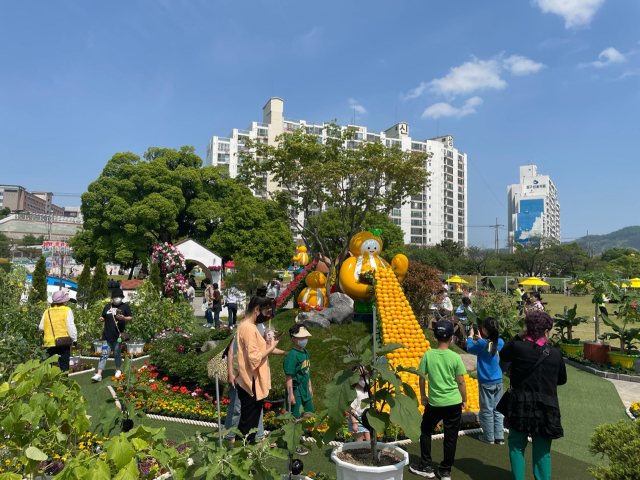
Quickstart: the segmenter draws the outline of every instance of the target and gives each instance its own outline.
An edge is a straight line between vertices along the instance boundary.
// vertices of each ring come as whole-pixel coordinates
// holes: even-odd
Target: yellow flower
[[[25,312],[29,311],[28,310],[28,308],[26,307],[22,307],[22,311]]]

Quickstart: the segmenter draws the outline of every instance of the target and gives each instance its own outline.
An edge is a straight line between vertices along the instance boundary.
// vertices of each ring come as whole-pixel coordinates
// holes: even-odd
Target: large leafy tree
[[[325,138],[320,141],[320,137],[301,128],[291,134],[287,133],[278,136],[276,146],[250,141],[247,145],[248,149],[240,154],[242,179],[256,191],[264,191],[267,179],[273,182],[279,187],[268,192],[308,244],[313,243],[321,254],[330,259],[328,285],[336,264],[331,247],[321,233],[327,209],[337,210],[339,220],[339,230],[337,238],[341,239],[340,260],[346,255],[350,238],[362,229],[362,225],[369,211],[387,213],[395,206],[409,200],[408,196],[418,194],[423,191],[429,175],[424,166],[429,155],[404,152],[396,148],[388,148],[380,142],[355,142],[355,129],[344,129],[334,123],[324,125]]]
[[[208,245],[218,247],[224,243],[212,237],[218,228],[228,232],[243,230],[244,239],[252,244],[255,252],[262,252],[261,262],[284,266],[291,253],[291,234],[283,234],[288,225],[282,216],[269,216],[270,202],[255,199],[248,188],[229,177],[228,171],[221,167],[202,167],[202,161],[194,152],[193,147],[183,147],[179,150],[151,147],[142,158],[129,152],[115,154],[107,163],[99,178],[90,184],[87,191],[82,197],[82,211],[85,220],[84,229],[73,238],[72,243],[77,261],[95,263],[99,256],[129,268],[131,277],[134,265],[148,262],[153,245],[160,243],[173,243],[188,236]],[[237,254],[248,254],[235,243],[220,254],[228,258]]]

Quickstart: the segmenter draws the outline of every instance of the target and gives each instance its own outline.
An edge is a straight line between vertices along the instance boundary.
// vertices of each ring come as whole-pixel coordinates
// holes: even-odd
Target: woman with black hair
[[[483,433],[481,440],[489,444],[504,444],[504,437],[503,416],[495,410],[503,391],[502,382],[502,373],[499,363],[499,351],[504,347],[504,341],[499,338],[499,330],[498,321],[492,317],[488,317],[483,322],[479,332],[472,328],[467,339],[467,351],[478,356],[477,363],[477,379],[479,384],[480,422]]]
[[[505,414],[505,423],[509,430],[509,452],[513,479],[519,480],[525,478],[525,464],[524,455],[528,442],[528,435],[532,438],[533,469],[535,480],[551,480],[551,461],[550,452],[552,440],[563,436],[557,392],[557,386],[567,383],[566,368],[562,357],[558,350],[550,347],[547,343],[553,324],[551,317],[541,310],[533,310],[528,312],[525,318],[526,329],[522,331],[506,344],[501,353],[501,360],[511,363],[511,393],[501,412]]]
[[[267,336],[266,339],[261,335],[257,325],[266,321],[271,311],[271,300],[261,296],[254,296],[251,300],[247,309],[244,320],[238,325],[234,348],[238,356],[233,360],[238,363],[233,367],[238,374],[235,380],[239,388],[237,394],[241,404],[241,410],[238,428],[244,437],[252,429],[257,428],[264,403],[271,387],[270,369],[267,358],[276,348],[280,337]],[[250,442],[255,442],[255,433],[248,437]]]

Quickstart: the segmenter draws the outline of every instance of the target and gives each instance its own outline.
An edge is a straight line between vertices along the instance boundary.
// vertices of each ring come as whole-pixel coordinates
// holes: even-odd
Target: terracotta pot
[[[609,363],[609,351],[612,349],[609,343],[584,342],[583,348],[583,353],[586,358],[594,362],[603,363]]]

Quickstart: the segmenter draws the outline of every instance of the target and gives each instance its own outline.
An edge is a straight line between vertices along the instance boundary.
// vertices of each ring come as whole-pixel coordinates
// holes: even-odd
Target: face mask
[[[308,339],[304,338],[306,339],[297,340],[297,343],[300,348],[305,348],[308,342]]]
[[[257,315],[256,319],[256,323],[259,324],[264,323],[268,321],[270,317],[269,315],[266,315],[261,312]]]
[[[123,298],[119,297],[115,297],[112,299],[112,303],[115,305],[120,305],[122,302]]]

